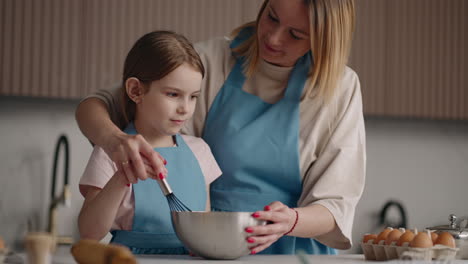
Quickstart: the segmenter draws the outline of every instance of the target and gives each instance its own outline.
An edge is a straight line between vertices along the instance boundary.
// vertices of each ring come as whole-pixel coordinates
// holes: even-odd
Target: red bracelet
[[[296,213],[296,218],[294,223],[292,227],[289,231],[284,234],[284,236],[288,235],[289,234],[293,231],[296,226],[298,222],[299,216],[298,212],[294,208],[290,208]]]

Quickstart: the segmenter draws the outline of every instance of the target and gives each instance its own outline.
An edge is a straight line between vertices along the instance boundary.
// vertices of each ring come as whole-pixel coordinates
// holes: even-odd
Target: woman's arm
[[[298,221],[292,232],[287,235],[307,238],[316,237],[330,232],[335,229],[336,224],[333,216],[329,210],[326,207],[319,205],[314,204],[306,207],[296,208],[295,209],[298,213]],[[289,218],[296,220],[296,216],[293,211],[293,218]]]
[[[334,230],[336,226],[334,218],[330,211],[326,208],[320,205],[311,205],[306,207],[296,208],[292,209],[280,202],[276,201],[264,207],[264,211],[254,212],[253,217],[271,222],[271,224],[261,226],[249,227],[246,231],[254,235],[248,238],[247,242],[258,244],[257,246],[251,248],[253,254],[257,253],[265,249],[284,235],[309,238],[315,237],[326,234]]]
[[[124,175],[118,171],[114,175],[104,187],[102,190],[93,186],[86,192],[85,200],[79,215],[78,222],[79,232],[82,239],[90,239],[101,240],[109,231],[114,221],[119,207],[125,194],[129,187]]]
[[[134,183],[139,179],[143,180],[147,178],[144,162],[148,163],[156,175],[162,174],[167,176],[167,170],[164,165],[165,161],[146,141],[141,135],[129,135],[120,130],[112,121],[109,114],[107,106],[100,98],[88,98],[79,104],[76,111],[76,119],[79,127],[82,132],[90,141],[104,149],[104,150],[115,163],[119,171],[123,171],[129,182]]]
[[[75,117],[81,132],[93,143],[103,148],[108,155],[112,152],[112,146],[117,145],[115,141],[116,139],[124,137],[125,133],[118,128],[112,121],[106,105],[101,99],[91,97],[86,99],[79,104],[76,110]]]

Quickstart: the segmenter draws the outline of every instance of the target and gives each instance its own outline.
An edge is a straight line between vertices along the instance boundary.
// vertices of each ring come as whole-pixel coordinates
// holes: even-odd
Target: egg
[[[431,232],[431,239],[433,243],[433,244],[437,244],[435,243],[438,237],[438,234],[434,232]]]
[[[385,241],[385,245],[389,245],[393,242],[397,242],[400,237],[403,233],[399,230],[397,229],[393,229],[388,235]]]
[[[388,235],[393,229],[394,228],[388,227],[386,228],[378,234],[377,238],[374,240],[374,244],[379,244],[380,241],[385,241]]]
[[[415,236],[415,234],[410,230],[406,230],[400,237],[398,240],[396,245],[398,246],[402,246],[404,243],[408,242],[408,243],[412,241]]]
[[[409,245],[410,247],[421,248],[429,248],[433,246],[432,240],[428,234],[424,232],[421,232],[417,234],[410,243]]]
[[[375,234],[365,234],[363,237],[363,238],[362,242],[365,243],[366,243],[370,240],[374,240],[374,241],[377,239],[377,235]]]
[[[454,248],[456,247],[455,239],[453,237],[449,232],[443,232],[439,234],[434,244],[439,244]]]

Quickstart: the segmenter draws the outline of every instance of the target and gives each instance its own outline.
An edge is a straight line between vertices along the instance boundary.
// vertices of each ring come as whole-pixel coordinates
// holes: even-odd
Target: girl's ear
[[[144,88],[142,84],[137,78],[133,77],[126,79],[125,85],[126,87],[126,92],[129,98],[137,104],[141,102],[143,94],[144,94]]]

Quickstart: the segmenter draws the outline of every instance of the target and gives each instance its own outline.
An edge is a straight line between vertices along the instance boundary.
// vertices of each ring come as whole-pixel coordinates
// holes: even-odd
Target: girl
[[[143,177],[136,178],[132,172],[135,167],[134,161],[125,157],[118,167],[100,147],[95,147],[80,182],[80,191],[85,198],[79,217],[79,230],[82,238],[101,240],[110,230],[113,236],[111,242],[127,245],[135,254],[180,254],[187,253],[182,244],[177,238],[172,227],[168,204],[157,183],[154,179],[168,176],[167,180],[178,198],[192,210],[196,211],[209,210],[210,204],[207,190],[211,182],[220,176],[221,172],[208,146],[202,139],[178,134],[185,122],[192,116],[200,91],[204,68],[198,55],[186,38],[169,31],[159,31],[146,34],[137,41],[129,52],[125,61],[121,93],[123,97],[123,111],[127,125],[124,132],[146,141],[157,152],[167,169],[155,176],[154,169],[147,164],[142,164],[146,170]]]

